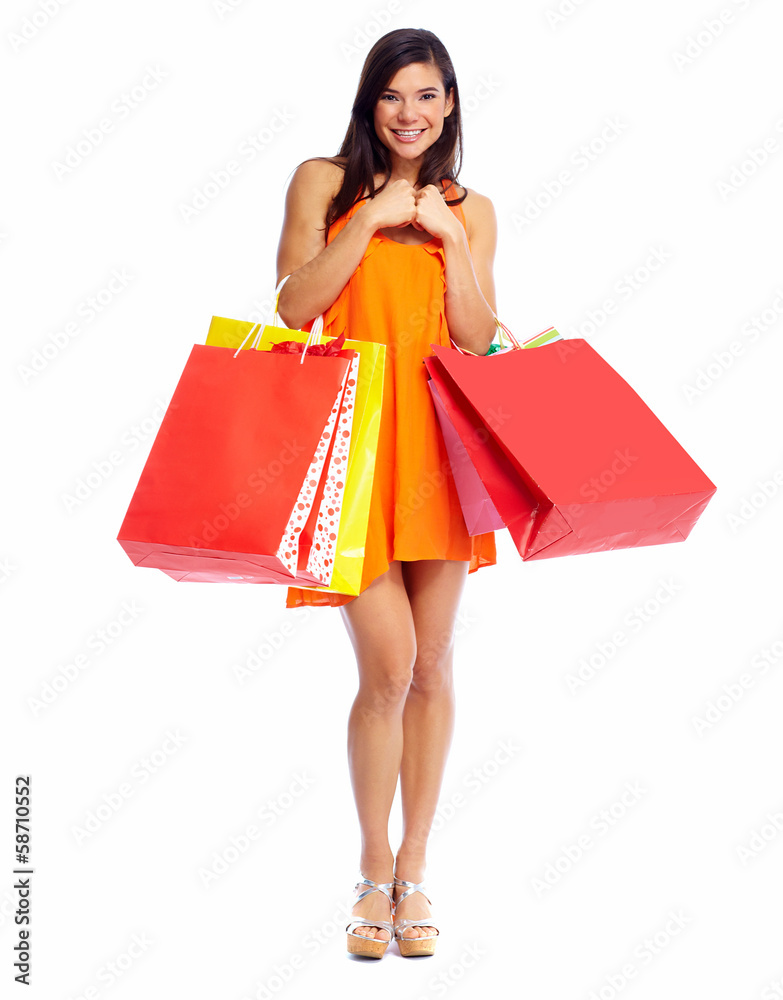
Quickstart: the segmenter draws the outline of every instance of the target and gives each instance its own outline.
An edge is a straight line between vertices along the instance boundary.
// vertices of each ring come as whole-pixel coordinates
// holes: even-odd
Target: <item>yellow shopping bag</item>
[[[334,564],[330,586],[303,588],[356,596],[360,589],[381,415],[386,345],[372,342],[346,339],[343,346],[357,351],[360,357],[353,424],[347,464],[343,504],[335,550]],[[330,338],[318,333],[316,323],[314,332],[287,329],[274,325],[267,325],[252,337],[248,336],[259,326],[250,322],[214,316],[211,322],[206,344],[234,348],[270,350],[273,344],[288,341],[307,343],[326,343]]]

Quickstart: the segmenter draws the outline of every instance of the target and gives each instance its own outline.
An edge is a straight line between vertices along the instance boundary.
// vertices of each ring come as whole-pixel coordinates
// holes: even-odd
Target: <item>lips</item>
[[[400,141],[407,142],[413,142],[423,133],[424,129],[412,129],[408,130],[396,129],[390,129]]]

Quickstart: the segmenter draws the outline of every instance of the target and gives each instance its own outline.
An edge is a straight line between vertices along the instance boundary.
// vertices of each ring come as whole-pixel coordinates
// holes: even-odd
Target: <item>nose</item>
[[[418,117],[418,112],[412,102],[405,101],[401,106],[398,112],[397,117],[400,122],[408,123],[416,121]]]

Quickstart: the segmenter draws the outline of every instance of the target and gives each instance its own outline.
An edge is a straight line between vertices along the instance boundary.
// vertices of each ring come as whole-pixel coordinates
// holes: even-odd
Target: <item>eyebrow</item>
[[[415,92],[418,93],[423,93],[429,91],[433,91],[438,92],[440,88],[433,86],[432,87],[422,88]],[[400,92],[391,88],[386,88],[381,92],[386,93],[390,93],[399,94]]]

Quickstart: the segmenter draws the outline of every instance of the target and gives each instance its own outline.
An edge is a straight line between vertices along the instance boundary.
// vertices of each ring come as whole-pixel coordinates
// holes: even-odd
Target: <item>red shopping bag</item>
[[[302,365],[300,356],[195,345],[168,406],[117,538],[135,565],[155,567],[179,580],[323,585],[323,571],[315,572],[310,553],[299,551],[299,537],[317,503],[321,479],[343,403],[349,367],[357,355],[350,350],[331,357],[307,357]]]
[[[519,475],[513,470],[498,445],[492,440],[480,421],[471,424],[469,406],[459,406],[453,394],[455,388],[430,378],[429,385],[468,533],[474,535],[499,529],[524,517],[531,525],[537,504]],[[506,340],[516,349],[533,348],[562,338],[552,326],[520,343],[496,316],[498,342],[493,342],[488,354],[507,349]],[[469,436],[478,451],[481,476],[460,435]],[[460,353],[477,356],[453,345]],[[492,496],[497,498],[502,514],[493,500]],[[491,492],[486,486],[491,483]]]
[[[685,540],[717,488],[628,384],[584,340],[575,339],[524,350],[511,350],[487,357],[470,356],[435,345],[425,362],[469,455],[524,560]]]
[[[469,534],[476,535],[505,527],[505,523],[492,500],[489,492],[475,467],[455,425],[461,415],[454,412],[453,400],[449,399],[450,408],[444,399],[445,391],[443,387],[439,388],[434,379],[430,379],[428,383],[447,452],[465,523]],[[468,433],[473,433],[473,427],[468,423],[464,430]]]

